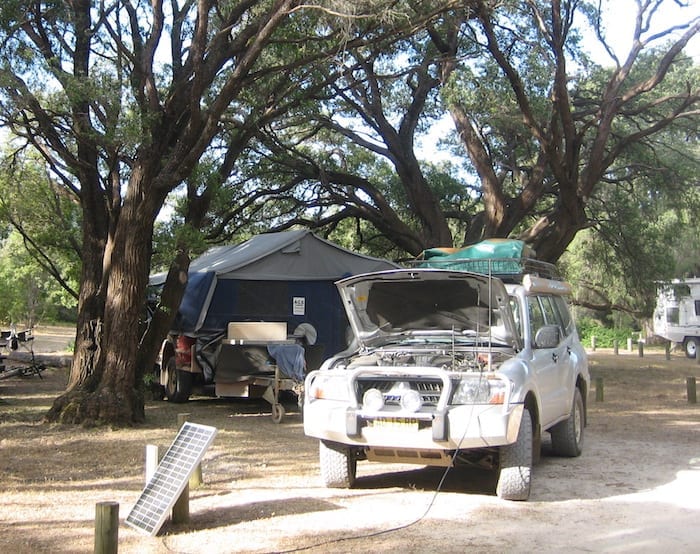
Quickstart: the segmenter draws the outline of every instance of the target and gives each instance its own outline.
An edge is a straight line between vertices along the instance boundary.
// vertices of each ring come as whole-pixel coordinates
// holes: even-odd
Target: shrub
[[[577,327],[582,344],[587,347],[591,345],[591,337],[596,336],[596,346],[603,348],[612,348],[616,340],[619,346],[625,345],[628,338],[632,338],[636,342],[639,336],[639,332],[629,327],[616,328],[616,329],[605,327],[595,320],[588,318],[583,318],[577,321]]]

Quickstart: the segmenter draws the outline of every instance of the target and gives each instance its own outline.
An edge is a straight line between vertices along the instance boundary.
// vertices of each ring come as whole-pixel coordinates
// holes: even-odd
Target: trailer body
[[[676,279],[670,282],[660,283],[658,287],[657,300],[653,320],[653,330],[655,335],[682,346],[687,357],[695,359],[700,343],[700,278],[689,278],[685,279]]]

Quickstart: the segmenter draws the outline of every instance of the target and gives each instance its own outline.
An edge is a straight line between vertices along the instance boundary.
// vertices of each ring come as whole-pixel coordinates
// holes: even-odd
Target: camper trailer
[[[659,285],[656,307],[654,312],[653,325],[654,334],[675,343],[682,345],[687,357],[695,359],[700,342],[700,278],[690,278],[688,279],[678,279]]]
[[[241,244],[215,247],[190,263],[187,286],[173,328],[162,345],[156,370],[168,401],[187,402],[194,385],[214,386],[214,395],[225,397],[263,397],[271,382],[272,366],[288,366],[295,372],[299,364],[298,347],[303,346],[306,366],[316,368],[323,359],[348,347],[349,324],[335,285],[338,279],[362,273],[397,268],[394,263],[347,250],[306,230],[260,234]],[[151,287],[163,286],[166,273],[150,276]],[[271,365],[271,350],[280,351],[285,359]]]

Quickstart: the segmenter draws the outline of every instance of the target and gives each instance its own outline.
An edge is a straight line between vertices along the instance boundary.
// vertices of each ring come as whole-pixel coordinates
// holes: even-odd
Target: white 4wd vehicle
[[[304,428],[306,435],[320,439],[320,472],[327,487],[353,487],[358,460],[449,466],[460,464],[483,464],[499,471],[497,494],[504,499],[525,500],[529,497],[532,465],[539,457],[542,432],[550,432],[553,453],[564,456],[578,456],[582,450],[589,376],[587,360],[565,300],[570,287],[562,281],[527,274],[502,280],[492,275],[441,269],[401,269],[351,277],[337,282],[358,346],[333,357],[308,376],[305,383]]]

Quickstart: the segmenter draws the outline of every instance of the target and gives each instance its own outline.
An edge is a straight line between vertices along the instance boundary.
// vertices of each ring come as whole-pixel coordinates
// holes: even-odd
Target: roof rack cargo
[[[487,239],[476,244],[461,248],[433,248],[424,251],[421,256],[410,263],[413,267],[446,269],[471,272],[490,275],[497,277],[507,282],[521,282],[523,275],[528,274],[554,280],[563,280],[553,264],[535,259],[534,251],[522,241],[513,239]]]

